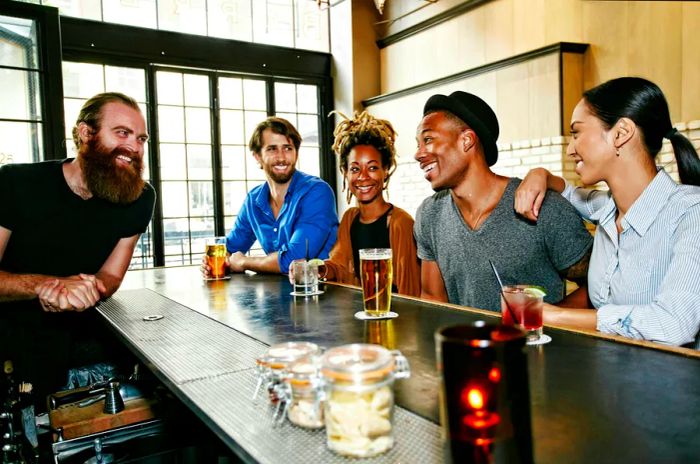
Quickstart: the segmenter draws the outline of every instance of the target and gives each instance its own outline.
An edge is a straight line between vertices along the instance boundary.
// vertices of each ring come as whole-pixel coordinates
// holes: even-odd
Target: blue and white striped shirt
[[[622,232],[618,234],[615,223],[617,209],[610,192],[589,190],[567,185],[562,195],[569,200],[583,218],[598,225],[588,273],[588,290],[590,299],[597,309],[597,329],[602,332],[674,345],[690,344],[696,349],[700,349],[700,203],[700,187],[679,185],[661,169],[621,220]]]

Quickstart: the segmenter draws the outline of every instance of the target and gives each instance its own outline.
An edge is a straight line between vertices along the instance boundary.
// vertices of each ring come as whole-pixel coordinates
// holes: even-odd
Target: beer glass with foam
[[[386,316],[390,310],[392,284],[393,280],[392,257],[392,249],[359,249],[360,263],[360,272],[363,291],[364,309],[368,317],[379,317]]]
[[[212,279],[223,279],[226,275],[226,237],[220,236],[222,237],[211,237],[206,240],[206,250],[205,252],[207,263],[211,270],[210,275]]]

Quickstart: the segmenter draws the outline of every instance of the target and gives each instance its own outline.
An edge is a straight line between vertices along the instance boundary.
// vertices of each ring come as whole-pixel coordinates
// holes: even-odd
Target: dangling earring
[[[348,188],[346,183],[346,179],[344,176],[343,181],[343,191],[346,191],[346,200],[349,205],[351,203],[352,195],[351,189],[349,187]],[[347,187],[347,191],[346,188]]]
[[[616,156],[619,157],[620,155],[620,148],[618,148],[620,147],[616,148]]]

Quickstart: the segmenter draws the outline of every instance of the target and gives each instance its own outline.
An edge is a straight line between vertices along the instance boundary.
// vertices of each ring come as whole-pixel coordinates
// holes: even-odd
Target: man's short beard
[[[294,168],[293,164],[289,174],[279,174],[274,171],[272,166],[264,166],[264,170],[268,177],[274,182],[278,184],[286,184],[293,176],[296,171],[295,166]]]
[[[110,151],[100,143],[96,136],[79,148],[78,159],[88,189],[96,197],[117,204],[131,204],[139,198],[143,191],[145,183],[142,177],[143,166],[142,157],[134,154],[129,150],[123,147],[117,147]],[[121,154],[129,157],[133,160],[131,166],[117,166],[116,157]]]

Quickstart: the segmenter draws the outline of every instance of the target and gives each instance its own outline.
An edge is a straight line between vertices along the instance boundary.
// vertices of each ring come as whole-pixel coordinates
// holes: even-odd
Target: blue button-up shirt
[[[278,252],[278,261],[281,272],[286,273],[292,260],[305,258],[307,239],[309,258],[327,259],[330,250],[336,241],[338,222],[333,191],[329,185],[320,178],[296,171],[291,180],[279,216],[275,218],[269,203],[270,191],[267,182],[252,189],[247,196],[237,218],[235,225],[227,237],[226,247],[231,254],[238,251],[246,253],[257,239],[266,253]]]
[[[567,185],[563,193],[585,219],[598,224],[588,274],[588,290],[591,301],[597,309],[597,327],[601,332],[617,334],[674,345],[692,344],[696,349],[700,349],[700,222],[700,187],[676,184],[665,171],[661,169],[621,220],[622,232],[618,234],[615,222],[617,209],[610,192],[588,190]]]

